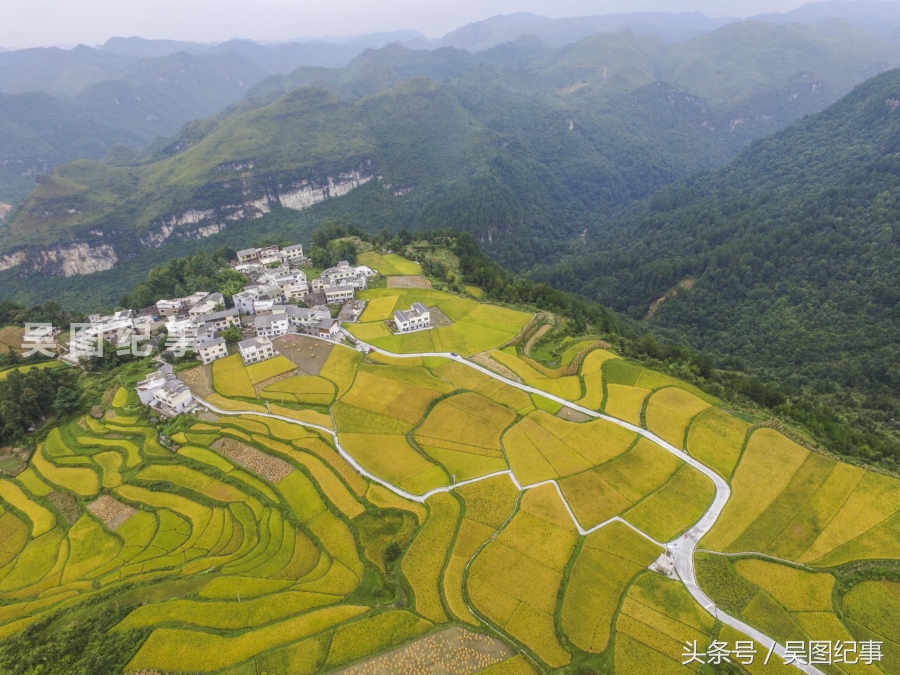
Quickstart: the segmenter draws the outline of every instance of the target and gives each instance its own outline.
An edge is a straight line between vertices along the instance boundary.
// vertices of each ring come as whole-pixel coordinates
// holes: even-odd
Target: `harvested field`
[[[564,420],[578,423],[582,423],[591,421],[595,419],[579,411],[566,407],[562,407],[556,414],[557,417]]]
[[[21,348],[23,336],[25,332],[24,328],[13,326],[8,326],[0,329],[0,349],[5,353],[11,348],[17,351]]]
[[[432,285],[430,281],[423,276],[415,275],[408,275],[404,276],[389,276],[387,280],[387,288],[420,288],[431,289]]]
[[[59,511],[70,525],[75,523],[81,517],[82,512],[74,496],[69,493],[53,491],[47,497],[48,501]]]
[[[87,506],[90,511],[104,522],[110,530],[115,530],[122,526],[128,519],[136,513],[136,509],[122,503],[108,495],[102,495],[98,499]]]
[[[213,444],[213,448],[236,463],[265,478],[273,483],[277,483],[292,473],[295,469],[290,464],[257,449],[229,438],[221,438]]]
[[[482,634],[476,633],[461,627],[453,626],[360,664],[336,671],[338,675],[379,675],[385,673],[406,673],[425,672],[437,675],[470,675],[490,666],[513,657],[516,653],[503,642]]]
[[[178,378],[190,387],[191,391],[202,398],[206,398],[214,393],[212,371],[213,365],[202,365],[182,372],[178,374]]]
[[[517,374],[493,358],[487,353],[480,353],[472,356],[470,360],[490,370],[511,381],[521,381]]]
[[[523,349],[524,354],[531,357],[531,352],[534,345],[541,338],[550,330],[553,328],[553,324],[544,324],[535,331],[526,343]]]
[[[323,368],[333,351],[354,353],[353,350],[342,349],[330,342],[323,341],[309,336],[295,334],[291,334],[274,339],[273,344],[278,351],[304,373],[315,376],[320,375]]]

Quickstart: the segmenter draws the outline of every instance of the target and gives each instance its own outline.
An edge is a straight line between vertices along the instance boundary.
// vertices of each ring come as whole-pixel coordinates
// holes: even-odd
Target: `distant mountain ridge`
[[[216,45],[133,38],[113,38],[100,50],[81,45],[70,50],[43,48],[0,53],[0,201],[18,202],[30,193],[36,175],[48,173],[55,165],[78,159],[102,159],[117,143],[137,152],[154,139],[172,136],[187,122],[212,116],[243,98],[249,89],[269,74],[290,72],[303,64],[337,66],[345,64],[367,47],[380,47],[396,38],[417,38],[420,34],[407,31],[362,36],[339,42],[316,42],[263,46],[249,41],[235,40]],[[36,93],[53,94],[54,100]]]
[[[848,28],[837,37],[819,35],[816,28],[744,23],[675,46],[631,33],[602,33],[556,51],[533,39],[522,39],[476,54],[456,49],[412,50],[396,45],[365,52],[343,69],[308,68],[266,80],[218,116],[188,124],[177,136],[138,154],[119,149],[104,163],[79,161],[54,169],[0,229],[0,280],[7,293],[27,293],[29,301],[62,292],[53,274],[63,271],[99,276],[79,283],[106,292],[121,286],[121,274],[137,274],[165,250],[226,243],[242,248],[267,232],[301,240],[326,220],[374,229],[460,227],[476,235],[497,259],[519,271],[579,249],[579,236],[612,219],[632,202],[693,173],[725,164],[745,144],[827,105],[864,78],[883,69],[899,48]]]

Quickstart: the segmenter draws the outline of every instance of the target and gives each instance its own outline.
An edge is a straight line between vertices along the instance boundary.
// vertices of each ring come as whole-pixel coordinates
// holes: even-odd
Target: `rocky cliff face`
[[[25,271],[37,271],[66,277],[89,274],[110,269],[120,260],[115,250],[110,244],[90,244],[82,241],[70,244],[32,251],[20,251],[0,257],[0,271],[19,266]]]
[[[273,185],[260,196],[235,204],[227,204],[213,208],[191,209],[159,219],[153,228],[139,235],[118,232],[106,233],[100,230],[92,230],[80,241],[49,247],[25,247],[0,256],[0,271],[19,267],[24,275],[36,272],[64,276],[83,275],[111,269],[120,261],[120,255],[116,249],[116,242],[121,242],[123,237],[134,237],[142,248],[157,248],[173,237],[188,239],[200,239],[214,235],[242,221],[261,218],[275,207],[303,210],[329,199],[342,196],[371,180],[375,176],[362,168],[327,177],[320,182],[308,179]]]

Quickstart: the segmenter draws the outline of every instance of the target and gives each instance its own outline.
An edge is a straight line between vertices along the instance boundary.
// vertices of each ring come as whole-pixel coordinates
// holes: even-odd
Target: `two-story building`
[[[165,414],[176,415],[189,409],[193,403],[193,396],[189,387],[182,382],[172,377],[171,379],[167,379],[163,386],[154,392],[154,400],[150,405]]]
[[[224,338],[221,337],[197,342],[196,349],[198,357],[204,364],[208,364],[220,358],[225,358],[228,354],[226,342]]]
[[[244,363],[246,365],[259,362],[275,356],[276,352],[271,341],[268,337],[260,336],[239,342],[238,347]]]
[[[410,310],[402,311],[399,310],[394,312],[394,322],[396,327],[396,331],[402,333],[428,329],[431,327],[429,310],[422,302],[414,302]]]
[[[281,251],[283,259],[290,263],[296,263],[306,259],[303,252],[303,248],[301,244],[296,244],[294,245],[284,247]]]
[[[288,316],[284,313],[274,314],[261,315],[257,315],[254,320],[254,326],[258,335],[270,338],[279,337],[287,334],[290,330],[290,321]]]
[[[339,286],[329,287],[323,290],[328,304],[338,304],[353,300],[355,297],[355,290],[352,286],[346,285]]]
[[[241,327],[239,312],[237,307],[207,314],[196,316],[193,320],[196,325],[203,325],[211,336],[216,337],[228,328],[234,326]]]
[[[156,302],[156,306],[159,316],[167,317],[176,315],[184,305],[183,299],[176,299],[170,300],[162,299]]]

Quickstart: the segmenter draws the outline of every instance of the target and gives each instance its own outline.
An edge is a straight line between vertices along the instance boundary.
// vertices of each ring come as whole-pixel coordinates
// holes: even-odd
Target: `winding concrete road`
[[[562,493],[557,482],[550,480],[530,485],[521,485],[511,470],[499,472],[432,490],[422,495],[415,495],[405,491],[366,470],[341,446],[336,431],[323,426],[305,422],[281,415],[251,411],[225,411],[195,395],[195,399],[203,406],[219,415],[256,415],[280,420],[316,429],[331,436],[339,452],[360,474],[407,499],[421,503],[436,493],[448,492],[460,486],[507,474],[518,489],[523,490],[549,483],[553,484],[580,534],[586,535],[614,521],[622,522],[651,541],[665,548],[673,555],[677,574],[696,601],[722,623],[742,632],[782,658],[786,648],[753,627],[719,609],[697,584],[694,557],[698,542],[711,530],[731,496],[730,486],[722,477],[692,457],[648,430],[617,418],[600,413],[544,391],[504,377],[491,370],[453,353],[426,353],[398,354],[386,351],[363,342],[345,332],[353,341],[369,350],[394,358],[412,358],[433,357],[446,358],[465,365],[506,384],[526,392],[539,395],[593,418],[605,420],[630,430],[652,441],[713,480],[717,492],[711,506],[698,522],[683,535],[666,544],[657,541],[618,516],[589,529],[583,528]],[[795,663],[796,667],[810,675],[825,675],[812,665]]]

